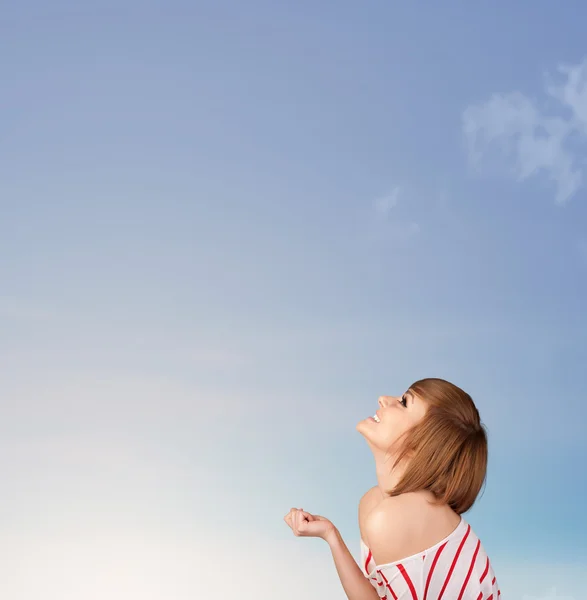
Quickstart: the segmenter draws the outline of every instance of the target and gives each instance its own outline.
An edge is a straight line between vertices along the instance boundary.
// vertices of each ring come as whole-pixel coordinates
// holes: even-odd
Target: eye
[[[407,407],[407,399],[405,395],[403,395],[401,400],[400,403],[405,407]]]

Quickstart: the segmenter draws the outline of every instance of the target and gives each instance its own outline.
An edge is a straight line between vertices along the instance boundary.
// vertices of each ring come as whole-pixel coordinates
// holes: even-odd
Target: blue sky
[[[243,598],[345,598],[327,547],[321,540],[296,539],[282,519],[293,505],[329,517],[337,525],[355,556],[359,557],[358,498],[376,482],[372,456],[354,425],[373,412],[379,395],[400,393],[417,378],[433,376],[449,379],[473,395],[490,435],[490,463],[486,490],[466,516],[490,553],[504,598],[580,598],[584,591],[587,529],[582,508],[585,492],[584,382],[587,288],[587,46],[583,38],[587,10],[580,2],[465,3],[311,2],[53,2],[50,7],[37,1],[4,7],[1,23],[0,248],[1,399],[0,474],[4,483],[0,515],[1,596],[14,600],[88,598],[190,598],[238,587]]]

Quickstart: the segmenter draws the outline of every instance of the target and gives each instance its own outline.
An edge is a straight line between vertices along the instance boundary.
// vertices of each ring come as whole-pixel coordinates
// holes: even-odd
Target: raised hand
[[[284,518],[284,520],[292,530],[296,536],[307,537],[318,537],[326,540],[326,537],[331,534],[335,528],[332,522],[328,519],[319,515],[314,515],[307,512],[302,509],[292,508]]]

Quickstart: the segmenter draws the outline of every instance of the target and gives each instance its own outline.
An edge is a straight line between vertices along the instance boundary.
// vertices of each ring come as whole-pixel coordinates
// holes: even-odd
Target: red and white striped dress
[[[472,530],[470,525],[461,517],[460,523],[451,534],[430,548],[404,559],[382,565],[376,565],[370,550],[361,538],[361,559],[363,572],[378,592],[380,598],[387,600],[474,600],[501,600],[500,591],[490,561],[480,541]]]

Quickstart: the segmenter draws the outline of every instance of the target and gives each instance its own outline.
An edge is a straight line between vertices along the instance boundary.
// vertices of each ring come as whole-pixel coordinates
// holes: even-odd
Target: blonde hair
[[[487,437],[485,427],[481,422],[479,413],[471,397],[461,389],[448,381],[436,378],[427,378],[416,382],[408,388],[428,405],[426,413],[422,420],[401,437],[404,441],[392,468],[408,457],[406,469],[397,485],[388,492],[391,496],[427,489],[433,493],[438,504],[447,504],[458,514],[466,512],[474,503],[486,479],[488,452]]]

